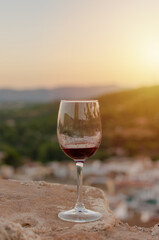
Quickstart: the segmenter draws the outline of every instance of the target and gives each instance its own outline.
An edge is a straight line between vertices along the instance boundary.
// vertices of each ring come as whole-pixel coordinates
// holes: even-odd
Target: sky
[[[0,88],[13,88],[17,89],[36,88],[42,87],[49,88],[61,86],[85,86],[108,85],[112,84],[124,86],[141,86],[159,84],[159,0],[64,0],[0,0]]]

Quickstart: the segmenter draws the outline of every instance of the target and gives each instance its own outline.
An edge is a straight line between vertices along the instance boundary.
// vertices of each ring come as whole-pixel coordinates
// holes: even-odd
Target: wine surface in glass
[[[99,147],[87,147],[83,148],[85,147],[79,148],[63,148],[62,146],[62,149],[65,153],[67,155],[71,158],[76,161],[77,160],[83,160],[84,163],[84,160],[88,158],[94,154],[98,148]]]

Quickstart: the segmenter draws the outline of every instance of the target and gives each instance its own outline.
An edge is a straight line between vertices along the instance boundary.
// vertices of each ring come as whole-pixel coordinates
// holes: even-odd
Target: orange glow
[[[8,5],[0,6],[0,22],[5,24],[1,25],[0,64],[0,87],[13,87],[18,88],[33,87],[51,87],[67,85],[99,85],[116,84],[130,86],[148,85],[150,84],[159,83],[159,73],[158,69],[159,63],[159,31],[158,24],[159,20],[158,9],[158,1],[154,0],[150,1],[135,1],[117,0],[107,1],[103,0],[81,1],[79,2],[71,0],[69,5],[65,0],[57,2],[51,1],[36,1],[23,3],[19,0],[16,1],[20,3],[16,6],[11,4],[7,21],[1,12],[5,6],[8,10]],[[63,2],[62,6],[59,2]],[[17,13],[15,19],[15,12]]]

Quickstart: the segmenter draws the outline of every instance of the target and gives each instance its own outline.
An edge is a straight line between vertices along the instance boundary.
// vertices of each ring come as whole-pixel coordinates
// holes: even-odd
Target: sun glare
[[[148,45],[146,51],[146,59],[148,63],[151,67],[155,68],[159,66],[159,43],[152,43]]]

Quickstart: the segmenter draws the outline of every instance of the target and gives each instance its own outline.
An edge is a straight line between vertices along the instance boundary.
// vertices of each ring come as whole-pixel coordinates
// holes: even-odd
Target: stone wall
[[[59,219],[57,215],[59,211],[73,208],[76,200],[76,187],[67,185],[56,184],[52,184],[44,182],[21,182],[10,180],[0,180],[0,240],[71,240],[69,239],[81,240],[85,239],[90,240],[96,239],[103,240],[105,239],[110,240],[159,240],[159,228],[156,224],[155,228],[148,229],[137,227],[131,227],[117,220],[109,209],[108,201],[103,191],[99,189],[90,187],[84,187],[84,200],[87,208],[101,212],[103,216],[101,219],[95,222],[87,223],[73,223],[62,221]]]

